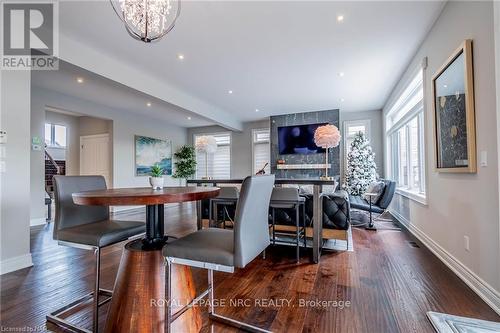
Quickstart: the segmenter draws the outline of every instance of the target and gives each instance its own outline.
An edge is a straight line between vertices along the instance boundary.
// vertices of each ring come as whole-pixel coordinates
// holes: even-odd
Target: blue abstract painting
[[[157,164],[163,169],[163,175],[172,175],[172,145],[170,140],[164,140],[141,136],[135,136],[135,164],[136,176],[146,176],[150,175],[151,167]]]

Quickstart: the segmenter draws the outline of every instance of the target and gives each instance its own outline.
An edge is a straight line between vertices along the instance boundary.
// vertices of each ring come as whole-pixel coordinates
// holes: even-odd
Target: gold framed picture
[[[476,146],[473,75],[472,40],[465,40],[436,73],[432,79],[434,130],[436,154],[436,171],[441,172],[470,173],[477,173]]]

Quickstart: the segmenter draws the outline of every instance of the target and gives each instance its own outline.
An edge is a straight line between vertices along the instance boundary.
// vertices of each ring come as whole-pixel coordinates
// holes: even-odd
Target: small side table
[[[364,195],[369,197],[369,224],[364,228],[367,230],[371,230],[376,231],[377,229],[374,224],[373,222],[372,215],[372,198],[378,195],[377,193],[365,193]]]

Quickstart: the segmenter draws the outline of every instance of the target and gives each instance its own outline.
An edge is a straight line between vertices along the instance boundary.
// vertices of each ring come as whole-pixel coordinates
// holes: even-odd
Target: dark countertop
[[[336,184],[336,180],[323,180],[316,178],[289,179],[279,178],[275,178],[275,184],[286,184],[309,185],[332,185]],[[242,177],[237,179],[195,179],[187,180],[187,184],[238,184],[243,182]]]

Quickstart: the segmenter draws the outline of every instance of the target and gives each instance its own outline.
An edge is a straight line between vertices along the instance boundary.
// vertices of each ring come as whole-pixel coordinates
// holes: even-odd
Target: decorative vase
[[[150,184],[154,190],[159,190],[163,188],[164,182],[164,178],[162,177],[150,177],[149,180]]]

